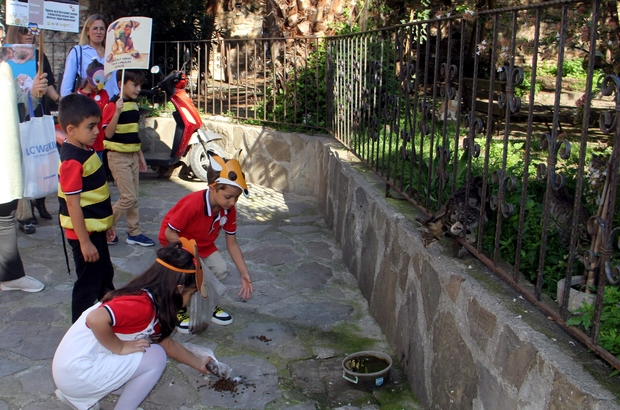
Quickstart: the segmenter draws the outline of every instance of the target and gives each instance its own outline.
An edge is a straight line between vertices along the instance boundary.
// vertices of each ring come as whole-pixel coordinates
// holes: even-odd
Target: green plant
[[[603,308],[601,316],[598,339],[598,344],[615,356],[620,359],[620,289],[616,286],[606,286],[603,298]],[[592,327],[594,318],[594,306],[584,302],[581,308],[577,309],[577,315],[572,317],[567,321],[567,325],[576,326],[582,326],[587,332]]]
[[[516,86],[515,87],[515,94],[520,97],[525,96],[529,96],[531,85],[531,67],[528,69],[524,69],[524,77],[522,83]],[[534,90],[535,94],[541,91],[543,87],[539,81],[534,84]]]
[[[175,110],[173,103],[169,101],[164,105],[152,106],[149,101],[147,97],[142,97],[138,99],[138,103],[139,109],[144,111],[148,111],[148,117],[158,117],[162,116],[171,115],[169,113]]]
[[[284,84],[269,85],[266,90],[266,96],[256,107],[256,120],[248,120],[243,122],[251,124],[261,124],[263,119],[268,122],[278,122],[292,124],[301,124],[316,127],[326,127],[326,117],[318,114],[326,112],[327,105],[326,66],[326,52],[324,43],[319,43],[317,48],[308,55],[306,66],[302,68],[291,68],[281,77],[286,79]],[[298,127],[294,130],[303,130],[304,126]],[[292,130],[289,125],[286,130]]]

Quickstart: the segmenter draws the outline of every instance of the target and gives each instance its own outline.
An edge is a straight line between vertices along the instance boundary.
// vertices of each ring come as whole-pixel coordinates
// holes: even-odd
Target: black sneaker
[[[216,306],[216,307],[213,312],[213,315],[211,321],[216,324],[220,325],[225,326],[232,324],[233,320],[232,316],[220,308]]]
[[[36,231],[36,229],[30,220],[26,221],[19,221],[18,219],[18,226],[20,230],[24,231],[24,233],[29,234],[34,234]]]
[[[183,307],[177,314],[177,317],[179,321],[179,322],[176,327],[176,330],[180,333],[185,334],[189,334],[189,316],[187,313],[187,308]]]
[[[114,236],[116,237],[110,241],[107,242],[108,245],[114,245],[118,244],[119,240],[118,236]]]

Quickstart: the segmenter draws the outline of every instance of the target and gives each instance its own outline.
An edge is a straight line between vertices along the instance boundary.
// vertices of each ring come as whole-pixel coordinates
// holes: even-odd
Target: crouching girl
[[[166,366],[167,356],[207,374],[206,367],[211,358],[198,358],[170,337],[177,324],[177,312],[190,301],[191,296],[202,284],[202,271],[194,240],[188,241],[181,237],[181,242],[175,242],[157,251],[157,261],[145,271],[121,288],[110,292],[98,303],[84,312],[65,334],[56,351],[53,361],[53,377],[57,387],[56,396],[65,404],[74,409],[99,409],[98,401],[111,392],[124,386],[115,409],[136,409],[157,383]]]

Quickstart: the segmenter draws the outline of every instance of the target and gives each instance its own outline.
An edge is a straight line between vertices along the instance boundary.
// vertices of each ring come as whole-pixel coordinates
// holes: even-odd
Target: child
[[[177,322],[177,311],[188,303],[193,293],[202,287],[202,272],[194,241],[183,240],[158,250],[156,262],[140,275],[121,288],[107,294],[101,302],[87,310],[67,332],[57,348],[53,361],[53,378],[57,387],[56,396],[69,407],[81,409],[98,408],[98,401],[107,394],[124,386],[115,409],[136,409],[157,383],[166,366],[167,355],[208,375],[207,367],[212,358],[198,358],[170,337]]]
[[[155,244],[153,240],[142,234],[139,225],[138,197],[139,193],[139,172],[144,172],[148,169],[141,149],[141,142],[138,135],[139,125],[139,115],[138,106],[134,101],[138,96],[141,90],[141,86],[146,80],[144,73],[139,70],[125,70],[124,83],[121,87],[122,70],[118,70],[116,77],[123,94],[121,99],[118,95],[113,97],[103,111],[102,125],[105,133],[104,147],[108,150],[107,157],[108,165],[121,196],[113,206],[113,223],[115,227],[122,214],[126,217],[128,229],[126,242],[131,245],[136,244],[147,247]],[[113,245],[119,242],[117,236],[108,244]]]
[[[76,268],[77,280],[74,285],[72,297],[72,322],[76,321],[81,314],[109,291],[114,289],[113,281],[114,271],[106,242],[116,236],[112,223],[112,210],[106,176],[100,160],[91,147],[97,136],[101,111],[94,101],[83,95],[71,94],[62,99],[59,110],[59,121],[67,137],[61,148],[60,154],[59,185],[58,195],[60,204],[60,224],[65,229],[67,238],[72,249]]]
[[[209,168],[208,177],[210,184],[208,189],[192,193],[184,197],[167,213],[162,222],[158,239],[163,246],[171,242],[177,241],[180,236],[196,240],[200,256],[205,266],[211,270],[217,279],[221,281],[227,276],[228,272],[226,263],[217,249],[214,243],[223,227],[226,234],[226,245],[233,261],[241,274],[241,289],[238,294],[244,299],[248,299],[253,291],[252,282],[240,248],[236,239],[236,210],[234,206],[242,192],[247,198],[249,194],[238,160],[230,160],[226,163],[218,156],[213,156],[211,162],[213,166]],[[216,307],[213,313],[212,322],[221,325],[228,325],[232,323],[233,319],[228,313]],[[189,318],[186,311],[180,311],[179,315],[180,323],[177,329],[180,333],[189,333]]]
[[[78,93],[89,97],[97,104],[102,112],[109,101],[109,96],[107,92],[104,88],[105,83],[104,66],[98,61],[95,59],[87,66],[87,77],[82,87],[78,89]],[[99,133],[95,142],[92,147],[103,162],[104,142],[104,134],[102,126],[102,121],[100,121],[98,125]]]

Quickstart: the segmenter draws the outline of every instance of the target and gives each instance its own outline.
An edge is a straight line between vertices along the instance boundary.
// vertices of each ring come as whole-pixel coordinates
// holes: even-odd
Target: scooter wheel
[[[189,160],[192,172],[194,176],[203,181],[208,183],[207,171],[209,164],[209,159],[201,143],[193,145],[189,153]],[[214,152],[219,156],[223,158],[224,157],[223,150],[215,143],[211,142],[206,144],[207,149]]]

